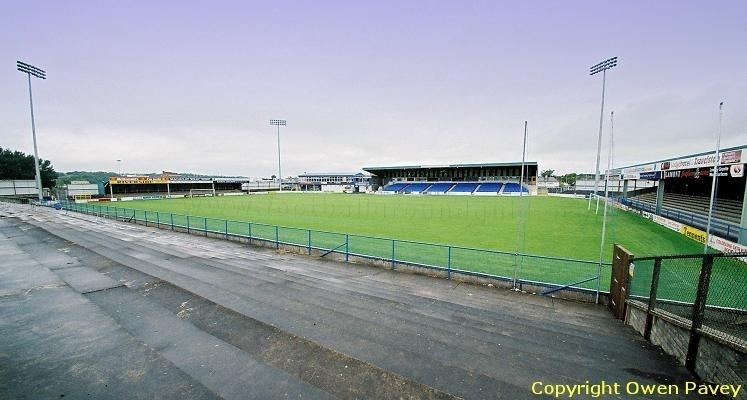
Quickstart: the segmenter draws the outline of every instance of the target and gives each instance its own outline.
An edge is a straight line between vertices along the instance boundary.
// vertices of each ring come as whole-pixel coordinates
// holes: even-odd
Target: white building
[[[35,180],[0,180],[0,196],[17,196],[30,197],[37,196],[38,192],[36,185]]]
[[[298,180],[299,187],[303,191],[341,192],[355,193],[360,192],[366,192],[371,190],[371,176],[363,173],[305,173],[299,175]]]

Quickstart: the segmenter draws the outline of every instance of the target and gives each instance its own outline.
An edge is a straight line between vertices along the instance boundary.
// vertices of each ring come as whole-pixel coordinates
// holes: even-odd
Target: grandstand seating
[[[664,193],[663,208],[672,211],[679,211],[707,217],[710,200],[708,197],[687,195],[674,193]],[[720,220],[736,224],[740,224],[742,205],[742,201],[727,199],[717,199],[713,214],[714,218]],[[656,192],[649,192],[630,198],[634,200],[655,205],[657,196]]]
[[[458,183],[451,189],[450,193],[471,193],[475,191],[479,185],[479,183],[470,183],[466,182],[464,183]]]
[[[449,191],[454,185],[454,183],[450,182],[440,182],[432,185],[426,190],[423,192],[434,193],[445,193]]]
[[[400,190],[400,192],[405,193],[420,193],[428,189],[431,185],[431,183],[428,183],[419,182],[415,183],[412,183],[408,185],[404,188]]]
[[[384,192],[405,194],[416,193],[447,194],[456,194],[460,195],[473,194],[479,194],[483,195],[494,194],[512,194],[519,193],[523,190],[524,193],[529,193],[528,189],[516,183],[492,182],[399,182],[386,185],[382,190]]]
[[[524,187],[517,183],[510,182],[505,184],[502,193],[519,193],[523,191],[524,193],[528,193],[528,189]]]
[[[382,191],[393,192],[397,192],[403,189],[407,186],[408,186],[408,183],[393,183],[395,184],[390,184],[384,187]]]
[[[498,193],[501,189],[503,187],[503,183],[497,182],[492,182],[488,183],[483,183],[477,188],[476,192],[482,192],[480,193],[489,192]]]

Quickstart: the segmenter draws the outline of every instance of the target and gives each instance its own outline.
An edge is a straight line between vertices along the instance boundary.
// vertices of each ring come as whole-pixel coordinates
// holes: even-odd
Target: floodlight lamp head
[[[36,67],[21,61],[17,61],[17,70],[24,73],[28,74],[41,79],[46,79],[46,72]]]
[[[613,58],[608,59],[601,62],[591,67],[590,68],[590,75],[594,75],[600,72],[605,71],[614,67],[617,65],[617,57],[613,57]]]
[[[270,121],[270,125],[273,126],[285,126],[287,125],[287,121],[286,120],[276,119],[271,119]]]

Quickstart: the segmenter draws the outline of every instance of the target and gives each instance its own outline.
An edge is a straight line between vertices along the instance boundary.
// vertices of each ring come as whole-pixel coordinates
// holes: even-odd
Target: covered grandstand
[[[711,233],[747,245],[747,217],[745,203],[745,192],[746,188],[742,155],[747,145],[721,150],[717,161],[714,151],[706,152],[624,167],[620,170],[623,180],[622,201],[627,206],[677,221],[704,230],[707,224],[714,166],[719,165],[716,180],[716,194]]]
[[[242,184],[248,182],[249,178],[238,177],[234,178],[226,177],[215,177],[187,176],[167,174],[157,176],[138,176],[110,177],[104,187],[106,195],[110,198],[147,197],[181,196],[188,195],[197,190],[205,192],[209,191],[215,194],[236,193],[242,193]]]
[[[506,163],[463,164],[375,167],[364,167],[363,170],[372,174],[371,181],[374,190],[384,193],[401,194],[471,195],[518,195],[523,193],[536,194],[537,173],[538,167],[537,162],[524,162],[524,185],[520,184],[522,162]]]

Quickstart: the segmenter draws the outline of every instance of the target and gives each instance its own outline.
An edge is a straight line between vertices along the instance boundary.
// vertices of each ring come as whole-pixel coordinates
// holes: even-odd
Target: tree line
[[[28,155],[22,152],[0,147],[0,180],[34,180],[35,176],[34,159],[33,155]],[[47,188],[54,188],[58,175],[49,160],[40,159],[40,171],[42,187]]]

